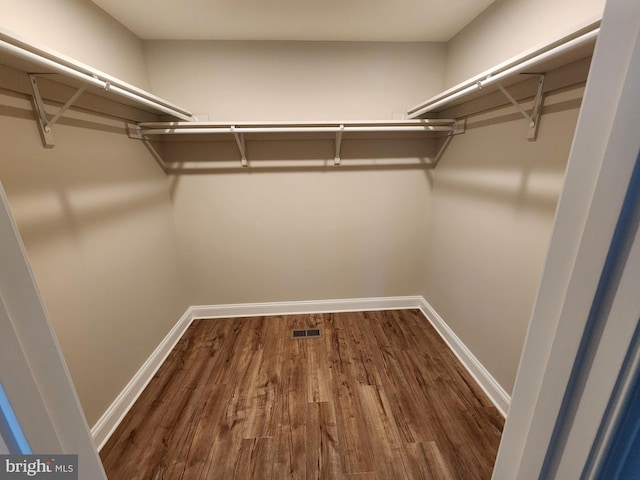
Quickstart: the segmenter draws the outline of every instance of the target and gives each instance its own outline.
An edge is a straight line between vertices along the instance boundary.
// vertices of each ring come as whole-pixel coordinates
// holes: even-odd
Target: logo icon
[[[23,479],[48,480],[78,480],[78,455],[0,455],[0,480],[19,480]]]

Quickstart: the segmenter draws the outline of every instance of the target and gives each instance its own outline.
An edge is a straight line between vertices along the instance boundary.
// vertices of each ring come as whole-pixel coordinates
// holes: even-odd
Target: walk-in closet
[[[0,426],[0,454],[67,454],[79,456],[80,479],[293,478],[452,479],[601,478],[612,463],[627,465],[614,447],[636,373],[638,301],[632,293],[637,273],[637,187],[640,7],[624,0],[508,0],[403,2],[404,7],[347,0],[344,4],[265,2],[128,2],[117,0],[8,0],[0,8],[0,236],[1,392],[6,399]]]

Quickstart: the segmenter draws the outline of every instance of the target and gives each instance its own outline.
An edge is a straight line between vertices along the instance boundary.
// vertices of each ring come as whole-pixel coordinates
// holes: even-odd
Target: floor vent
[[[292,338],[316,338],[321,336],[321,334],[320,329],[316,328],[310,328],[312,329],[293,330],[292,333]]]

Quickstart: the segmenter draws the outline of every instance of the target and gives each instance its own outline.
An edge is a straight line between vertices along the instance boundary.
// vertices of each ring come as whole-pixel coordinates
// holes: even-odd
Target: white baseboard
[[[102,449],[104,445],[143,391],[182,336],[193,320],[191,313],[191,308],[188,308],[181,318],[174,326],[114,401],[91,429],[91,433],[98,451]]]
[[[421,297],[421,302],[420,309],[456,356],[482,389],[502,415],[506,417],[510,405],[511,399],[507,393],[446,323],[429,303],[425,299]]]
[[[266,303],[199,306],[191,308],[193,318],[219,318],[242,317],[272,315],[285,315],[313,313],[384,310],[420,308],[422,296],[404,296],[402,297],[387,297],[356,299],[346,299],[310,301],[276,302]]]
[[[505,416],[510,404],[510,397],[502,388],[422,296],[404,296],[357,299],[281,302],[200,306],[189,307],[183,315],[90,431],[98,448],[101,449],[145,388],[194,319],[203,318],[222,318],[313,313],[406,309],[419,308],[501,413]]]

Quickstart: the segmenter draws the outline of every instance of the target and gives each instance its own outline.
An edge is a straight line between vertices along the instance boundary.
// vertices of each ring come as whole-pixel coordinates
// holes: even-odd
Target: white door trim
[[[48,439],[29,437],[29,428],[24,428],[30,442],[37,440],[38,451],[34,448],[34,453],[41,454],[67,453],[79,455],[79,478],[107,480],[100,459],[94,445],[74,387],[37,286],[19,233],[10,211],[6,195],[0,183],[0,292],[4,315],[0,316],[3,331],[15,333],[16,351],[21,350],[27,365],[27,370],[22,369],[19,373],[31,376],[28,382],[34,388],[24,390],[16,383],[8,384],[7,395],[14,398],[13,402],[19,422],[29,424],[29,415],[50,420],[41,424],[42,434]],[[28,414],[23,414],[18,404],[24,401],[32,405]],[[36,406],[29,396],[33,394],[33,389],[37,390],[41,400]],[[3,371],[3,376],[14,373],[15,365],[10,364],[11,371]],[[9,367],[3,364],[3,369]]]
[[[538,478],[547,452],[601,275],[637,156],[640,138],[638,122],[640,99],[637,93],[638,77],[638,33],[640,26],[640,2],[609,1],[606,6],[568,164],[566,178],[558,209],[542,279],[531,319],[493,477],[497,480]]]

